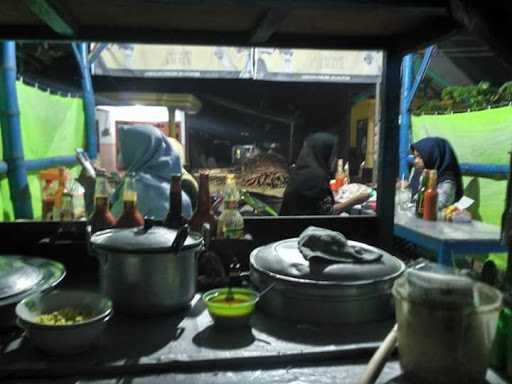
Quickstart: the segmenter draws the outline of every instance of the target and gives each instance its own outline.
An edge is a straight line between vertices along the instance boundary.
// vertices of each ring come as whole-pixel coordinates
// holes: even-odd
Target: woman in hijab
[[[318,132],[307,138],[297,160],[295,168],[292,173],[285,191],[280,211],[280,216],[311,215],[330,215],[337,214],[347,208],[366,200],[369,196],[361,196],[342,203],[335,203],[329,182],[334,176],[337,153],[337,140],[335,135],[328,133]]]
[[[143,216],[150,217],[159,220],[164,220],[169,209],[169,197],[171,176],[181,174],[181,162],[178,154],[174,150],[164,134],[154,126],[148,125],[135,125],[127,127],[122,127],[119,131],[119,152],[118,167],[123,169],[128,174],[133,175],[137,194],[137,206]],[[119,187],[114,191],[111,201],[112,205],[112,213],[118,218],[121,214],[123,209],[122,192],[125,183],[121,183]],[[192,215],[191,203],[186,193],[182,192],[182,215],[189,219]]]
[[[442,138],[436,137],[427,137],[416,142],[411,145],[411,149],[415,159],[415,171],[411,180],[411,192],[414,199],[419,187],[419,180],[423,169],[436,169],[438,177],[438,209],[442,209],[452,204],[460,199],[463,195],[463,188],[461,172],[457,158],[453,149],[448,141]]]

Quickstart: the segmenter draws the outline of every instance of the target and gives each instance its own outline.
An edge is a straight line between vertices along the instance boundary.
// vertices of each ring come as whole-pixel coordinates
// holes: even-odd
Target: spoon
[[[225,297],[225,301],[232,301],[234,300],[234,296],[232,290],[233,281],[233,277],[237,277],[240,276],[240,264],[237,258],[235,256],[229,266],[228,283],[228,289],[227,293]]]

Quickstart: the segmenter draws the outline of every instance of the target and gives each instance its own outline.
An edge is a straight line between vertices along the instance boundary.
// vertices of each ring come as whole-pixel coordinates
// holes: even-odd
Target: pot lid
[[[166,228],[168,227],[154,226],[148,229],[143,228],[109,229],[95,233],[91,238],[91,242],[94,247],[105,250],[117,252],[136,253],[159,253],[171,251],[171,246],[177,234],[177,230]],[[197,233],[191,232],[185,241],[182,250],[193,248],[200,246],[203,240],[201,235]]]
[[[41,280],[43,273],[38,268],[25,263],[23,259],[6,256],[0,256],[0,300],[29,290]]]
[[[6,305],[17,302],[30,295],[35,293],[44,291],[54,286],[62,280],[66,273],[63,265],[55,261],[51,260],[33,257],[28,257],[16,255],[10,255],[8,256],[0,256],[0,306]]]
[[[345,285],[365,284],[395,278],[405,270],[405,264],[397,258],[378,248],[362,243],[348,240],[348,245],[358,247],[364,251],[381,253],[382,257],[378,260],[370,263],[330,262],[321,260],[307,261],[300,252],[298,246],[298,237],[273,243],[256,249],[251,254],[250,260],[251,268],[284,280],[308,283],[323,283]]]

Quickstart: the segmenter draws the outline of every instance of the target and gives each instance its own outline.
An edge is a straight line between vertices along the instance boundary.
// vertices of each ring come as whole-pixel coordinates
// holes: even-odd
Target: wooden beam
[[[379,145],[379,160],[378,189],[377,213],[379,220],[379,238],[381,247],[389,251],[392,247],[394,222],[395,187],[398,173],[399,109],[401,84],[400,75],[402,55],[395,51],[387,51],[384,56],[384,60],[381,93],[381,115]]]
[[[50,0],[24,0],[25,3],[30,10],[50,27],[54,31],[59,34],[67,37],[71,37],[75,35],[75,31],[71,24],[66,20],[67,18],[63,16],[62,11],[57,9],[55,3],[51,3]]]
[[[98,27],[81,29],[72,39],[76,40],[94,42],[100,41],[104,42],[135,43],[171,44],[219,46],[238,46],[284,48],[338,49],[363,49],[367,50],[390,49],[394,48],[394,41],[385,36],[370,36],[358,37],[354,36],[312,35],[274,35],[265,43],[249,44],[250,37],[248,33],[238,32],[178,31],[157,29],[153,30],[144,30],[143,34],[139,28],[120,28]],[[69,37],[57,33],[46,27],[8,26],[0,26],[0,38],[5,40],[56,41],[69,41]]]
[[[278,8],[274,8],[267,11],[265,15],[259,22],[250,39],[250,44],[264,43],[279,29],[280,25],[284,22],[288,15],[290,11],[285,9]]]
[[[277,3],[276,0],[241,0],[237,1],[229,0],[134,0],[124,0],[125,3],[135,3],[133,4],[148,3],[182,7],[183,6],[190,8],[194,7],[198,8],[213,7],[217,8],[222,7],[255,8],[268,8],[275,7],[278,2],[280,7],[291,8],[316,9],[335,9],[351,7],[369,7],[373,8],[378,7],[410,8],[420,10],[430,10],[434,8],[447,8],[447,0],[279,0]]]

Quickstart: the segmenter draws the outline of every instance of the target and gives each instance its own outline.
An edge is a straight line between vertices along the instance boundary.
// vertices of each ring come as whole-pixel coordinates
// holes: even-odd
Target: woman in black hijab
[[[319,215],[330,215],[337,214],[347,208],[366,200],[368,196],[360,196],[356,199],[341,203],[335,203],[329,184],[330,179],[334,178],[335,166],[337,155],[337,140],[335,135],[329,133],[319,132],[311,135],[307,138],[297,160],[295,168],[292,173],[285,191],[280,212],[280,216]]]
[[[459,200],[463,195],[463,190],[462,177],[458,161],[454,151],[449,142],[443,138],[435,137],[428,137],[415,142],[410,146],[415,158],[415,167],[416,169],[411,181],[411,192],[413,197],[415,196],[419,187],[419,179],[423,169],[433,169],[437,170],[438,180],[438,208],[441,209]]]

